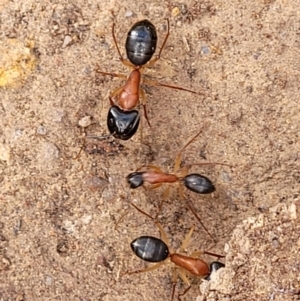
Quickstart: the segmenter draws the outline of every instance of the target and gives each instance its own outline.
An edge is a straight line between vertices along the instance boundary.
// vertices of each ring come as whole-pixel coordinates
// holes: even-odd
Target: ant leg
[[[168,247],[170,244],[169,241],[165,232],[161,224],[151,216],[142,210],[134,204],[131,201],[131,205],[137,210],[141,213],[148,217],[149,218],[155,221],[155,224],[158,229],[159,229],[161,236],[161,238],[165,243]],[[173,251],[171,251],[170,246],[169,249],[170,253],[173,253]]]
[[[164,48],[167,40],[169,36],[169,27],[170,27],[169,23],[169,19],[167,17],[167,33],[164,40],[159,52],[157,56],[153,59],[148,62],[147,67],[152,67],[156,62],[156,61],[160,59],[162,51]]]
[[[183,167],[187,167],[188,169],[193,166],[200,165],[220,165],[224,166],[233,167],[232,165],[224,163],[212,162],[203,162],[201,163],[195,163],[191,164],[187,164]]]
[[[155,224],[158,229],[159,229],[161,237],[161,239],[169,248],[169,252],[170,254],[174,253],[169,246],[170,246],[170,243],[168,238],[161,224],[157,221],[156,220]]]
[[[183,293],[179,294],[178,295],[178,300],[181,301],[182,300],[181,297],[182,297],[190,290],[191,286],[192,285],[189,286],[185,289]]]
[[[136,172],[141,171],[149,172],[149,170],[160,174],[164,174],[162,170],[158,167],[154,165],[143,165],[136,169]],[[163,184],[162,183],[158,183],[156,184],[152,184],[150,188],[150,189],[154,189],[159,187]]]
[[[190,166],[186,165],[183,167],[178,171],[176,169],[176,176],[181,179],[185,177],[185,175],[186,177],[189,170]],[[175,158],[175,163],[174,168],[174,170],[176,166],[177,169],[180,167],[181,159],[180,157],[177,164],[176,165],[176,160]]]
[[[153,220],[156,220],[154,218],[142,210],[137,206],[131,202],[129,203],[138,211],[142,214]]]
[[[123,90],[124,86],[120,86],[122,87],[119,87],[112,92],[110,92],[110,94],[109,99],[110,97],[110,102],[113,102],[114,105],[114,103],[112,99],[113,97],[117,95]]]
[[[135,67],[128,61],[129,60],[124,59],[121,53],[118,45],[117,40],[115,36],[115,23],[113,23],[112,30],[112,34],[115,45],[119,56],[120,61],[126,66],[133,68]]]
[[[179,188],[179,195],[181,199],[186,199],[186,196],[184,194],[182,185],[180,185]]]
[[[190,230],[188,234],[186,236],[181,245],[179,249],[179,253],[183,252],[186,248],[189,243],[190,240],[195,227],[193,226]]]
[[[122,61],[123,59],[123,57],[120,51],[115,35],[115,23],[113,23],[112,30],[112,34],[113,38],[117,51],[119,55],[120,60]]]
[[[191,285],[185,289],[184,292],[178,295],[178,300],[181,301],[181,297],[182,297],[190,290],[191,286]]]
[[[178,273],[180,278],[184,281],[183,282],[187,284],[188,286],[184,291],[183,293],[179,294],[178,295],[178,300],[181,301],[181,297],[183,296],[190,290],[191,286],[191,285],[188,279],[187,278],[185,273],[184,270],[180,269],[179,269]]]
[[[170,188],[168,185],[163,194],[163,199],[164,201],[167,197],[168,199]]]
[[[146,104],[146,95],[143,89],[141,88],[140,87],[140,91],[142,98],[142,104],[144,111],[144,115],[147,121],[149,127],[151,127],[148,117],[147,113]]]
[[[159,205],[158,211],[156,215],[156,219],[155,217],[156,220],[158,216],[162,210],[162,205],[163,207],[164,202],[169,195],[169,187],[167,187],[164,192],[162,201],[161,202]],[[159,186],[163,185],[161,183],[160,182]]]
[[[144,187],[146,190],[147,188],[152,190],[158,188],[163,184],[161,183],[155,183],[157,184],[153,184],[146,188]]]
[[[170,244],[166,234],[161,224],[157,221],[151,216],[142,210],[134,204],[131,201],[131,205],[137,210],[141,213],[154,221],[157,228],[159,229],[162,241],[166,242],[165,243],[169,248],[170,255],[173,252],[169,246],[170,246]]]
[[[163,173],[163,171],[158,167],[154,165],[144,165],[140,167],[135,171],[139,171],[144,169],[143,168],[147,169],[145,170],[146,172],[148,168],[149,169],[155,172],[159,173]]]
[[[188,141],[184,147],[180,150],[175,159],[174,169],[174,173],[175,173],[179,170],[182,158],[182,154],[185,149],[199,136],[202,131],[202,130],[198,132],[193,138]]]
[[[144,269],[137,270],[126,272],[121,276],[126,275],[130,275],[140,273],[152,271],[158,268],[165,263],[163,262],[165,261],[161,262],[160,262],[150,266]]]
[[[158,86],[165,87],[177,90],[185,91],[200,95],[201,94],[205,96],[206,96],[206,93],[200,93],[183,87],[177,86],[166,84],[151,80],[147,79],[143,79],[143,83],[146,84],[153,86]]]
[[[124,86],[122,86],[116,89],[112,92],[110,92],[109,98],[110,104],[111,106],[115,106],[116,104],[116,103],[113,99],[113,97],[119,94],[121,94],[119,93],[123,90]]]
[[[220,258],[225,258],[225,256],[223,255],[218,254],[209,252],[207,251],[202,252],[205,254],[206,254],[216,257],[219,259]]]
[[[113,106],[115,105],[115,103],[113,99],[109,96],[110,105]]]
[[[199,257],[204,254],[210,255],[216,257],[217,259],[226,257],[223,255],[221,255],[213,253],[206,251],[194,251],[196,252],[192,252],[190,255],[190,257],[197,258],[195,257]]]
[[[80,157],[81,153],[84,148],[86,143],[86,139],[84,139],[84,141],[78,153],[75,157],[72,158],[75,160],[76,160]]]
[[[189,256],[190,257],[197,258],[198,257],[202,257],[200,256],[206,253],[203,251],[194,251],[196,252],[192,252]]]
[[[196,213],[193,207],[192,207],[187,199],[185,199],[186,201],[186,203],[188,207],[194,215],[204,229],[214,242],[215,242],[215,240],[212,235],[205,226],[201,220]]]
[[[99,136],[91,135],[87,135],[86,138],[88,139],[92,139],[103,140],[108,138],[112,136],[110,133],[109,135]]]
[[[125,211],[118,220],[115,224],[115,226],[114,230],[117,230],[118,226],[124,218],[129,212],[129,209],[125,210]]]
[[[183,192],[183,188],[181,185],[179,188],[179,194],[181,198],[185,200],[188,207],[193,214],[199,222],[201,225],[212,239],[215,243],[215,240],[211,234],[204,225],[201,220],[196,213],[194,209],[190,204],[188,200],[186,198]]]
[[[127,79],[127,76],[124,74],[110,72],[102,71],[97,69],[96,72],[104,75],[109,75],[113,77],[124,78],[122,79]]]
[[[178,277],[177,273],[177,269],[175,268],[173,268],[172,283],[172,292],[171,301],[173,301],[175,292],[175,290],[177,283],[177,277]]]
[[[143,126],[144,128],[143,124],[143,122],[144,124],[143,119],[141,119],[140,126],[140,142],[142,146],[143,142]]]

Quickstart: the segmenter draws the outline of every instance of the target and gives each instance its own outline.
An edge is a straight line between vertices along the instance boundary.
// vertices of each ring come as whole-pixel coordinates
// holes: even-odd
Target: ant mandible
[[[191,287],[191,285],[187,277],[187,273],[197,277],[201,277],[210,280],[210,274],[225,266],[223,263],[216,261],[211,263],[210,266],[203,260],[198,257],[202,254],[206,254],[220,258],[224,257],[224,256],[204,251],[198,251],[194,252],[188,256],[180,254],[185,250],[194,230],[193,226],[182,243],[178,253],[176,253],[168,246],[170,245],[166,234],[163,229],[162,225],[158,222],[154,223],[159,229],[162,239],[151,236],[141,236],[131,242],[131,248],[136,255],[142,260],[156,264],[150,266],[146,268],[127,272],[124,274],[130,275],[145,272],[152,271],[169,262],[175,263],[172,280],[173,284],[171,301],[174,299],[175,289],[177,282],[177,276],[179,276],[188,286],[183,293],[178,295],[178,300],[188,292]],[[151,218],[149,215],[143,212],[146,215]]]
[[[178,184],[183,183],[185,187],[192,191],[196,193],[203,194],[207,194],[211,193],[215,191],[215,187],[211,180],[204,176],[196,173],[188,174],[189,169],[194,165],[221,165],[230,166],[226,164],[208,162],[186,165],[180,169],[180,163],[181,165],[183,151],[199,136],[202,131],[200,131],[184,146],[176,156],[175,161],[173,173],[167,173],[162,171],[159,167],[152,165],[145,165],[138,168],[135,172],[131,173],[127,176],[127,181],[132,189],[135,189],[141,186],[145,186],[145,184],[149,184],[151,189],[159,188],[162,184],[169,183],[174,185]],[[210,233],[206,228],[200,219],[197,215],[194,209],[188,201],[187,204],[189,208],[195,216],[202,226],[210,236],[213,239],[212,235]],[[163,199],[159,207],[159,213],[164,201],[169,194],[169,185],[164,192]],[[183,192],[182,186],[180,184],[179,189],[180,196],[182,199],[186,199]]]
[[[115,138],[126,140],[130,139],[136,132],[138,128],[140,120],[140,115],[138,111],[133,109],[138,105],[140,97],[142,98],[141,103],[144,109],[144,115],[150,127],[146,109],[146,95],[144,91],[141,87],[141,73],[144,68],[153,66],[156,61],[160,59],[161,54],[169,35],[169,21],[167,18],[167,33],[159,52],[155,58],[151,59],[156,50],[157,38],[156,28],[150,21],[146,20],[139,21],[133,25],[128,33],[125,46],[128,60],[124,59],[120,51],[115,35],[115,25],[113,22],[112,31],[113,39],[121,62],[125,65],[133,69],[128,77],[124,74],[115,73],[100,71],[99,68],[95,71],[102,74],[126,79],[126,84],[118,88],[111,92],[109,98],[111,107],[108,112],[107,121],[107,125],[110,132]],[[155,86],[161,86],[195,93],[197,92],[184,88],[165,84],[155,81],[143,79],[143,83]]]

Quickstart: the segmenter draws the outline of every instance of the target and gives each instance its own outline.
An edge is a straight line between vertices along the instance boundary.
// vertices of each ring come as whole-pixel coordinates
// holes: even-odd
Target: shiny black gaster
[[[134,24],[128,33],[125,46],[126,50],[127,57],[132,64],[136,66],[141,66],[147,63],[151,58],[155,52],[156,48],[157,40],[157,35],[155,27],[150,21],[146,20],[142,20]]]
[[[211,180],[204,176],[199,174],[190,174],[183,178],[185,187],[194,192],[201,194],[206,194],[211,193],[215,191],[215,187],[211,181]]]
[[[125,111],[120,108],[116,106],[112,106],[109,110],[107,118],[107,125],[110,132],[114,137],[123,140],[127,140],[131,138],[136,132],[138,128],[140,120],[140,115],[138,111],[137,110]]]
[[[131,242],[131,247],[133,251],[139,258],[149,262],[157,262],[164,261],[169,255],[169,251],[168,247],[162,240],[155,237],[149,236],[141,236]]]

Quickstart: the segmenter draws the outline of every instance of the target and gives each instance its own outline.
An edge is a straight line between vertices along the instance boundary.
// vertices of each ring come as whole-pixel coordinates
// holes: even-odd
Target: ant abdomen
[[[155,237],[149,236],[142,236],[138,238],[131,242],[131,247],[133,251],[139,258],[149,262],[157,262],[164,261],[169,255],[169,251],[168,247],[162,240]]]
[[[136,66],[141,66],[147,63],[152,57],[155,52],[156,48],[157,40],[157,35],[155,27],[150,21],[146,20],[142,20],[134,24],[128,33],[125,46],[126,50],[127,57],[132,64]]]
[[[192,191],[196,193],[202,194],[206,194],[211,193],[215,191],[215,187],[210,179],[202,175],[194,173],[195,174],[190,174],[184,177],[183,180],[185,187]]]

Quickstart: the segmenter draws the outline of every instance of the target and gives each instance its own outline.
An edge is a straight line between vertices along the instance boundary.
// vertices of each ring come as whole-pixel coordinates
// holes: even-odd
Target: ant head
[[[136,132],[138,128],[140,119],[140,115],[138,111],[136,110],[129,111],[125,111],[120,108],[116,106],[112,106],[109,110],[107,118],[107,125],[110,132],[114,137],[123,140],[127,140],[131,138]]]
[[[144,172],[133,172],[127,176],[127,181],[130,185],[130,188],[134,189],[139,187],[143,185],[144,184],[143,173]]]
[[[211,278],[211,274],[215,272],[221,268],[225,267],[225,264],[221,263],[222,262],[214,261],[216,262],[212,262],[210,265],[210,272],[208,276],[204,278],[209,281]]]
[[[183,178],[185,179],[183,179],[185,187],[192,191],[201,194],[206,194],[211,193],[215,191],[215,187],[211,181],[211,180],[206,177],[199,174],[190,174]]]

